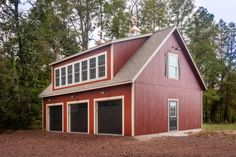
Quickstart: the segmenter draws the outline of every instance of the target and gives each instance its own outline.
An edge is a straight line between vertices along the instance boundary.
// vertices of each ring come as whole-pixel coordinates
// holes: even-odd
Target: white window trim
[[[64,132],[64,107],[63,102],[60,103],[46,104],[46,131],[51,132]],[[50,130],[50,123],[49,108],[51,106],[62,106],[62,131],[56,131]]]
[[[107,79],[107,73],[108,68],[107,61],[107,51],[100,53],[96,55],[93,55],[89,57],[67,64],[60,66],[56,68],[54,68],[54,89],[58,89],[69,86],[77,85],[91,82],[100,80]],[[74,64],[79,63],[80,61],[80,81],[78,82],[74,82],[74,71],[73,72],[72,74],[73,78],[73,82],[74,83],[68,84],[67,79],[67,66],[72,65],[73,69],[74,70]],[[105,76],[101,77],[98,77],[98,56],[102,56],[100,55],[105,55]],[[96,78],[92,79],[90,79],[90,70],[89,59],[93,58],[96,57]],[[88,72],[87,71],[88,79],[84,81],[82,81],[82,64],[81,64],[83,60],[87,60],[88,64],[87,68]],[[65,67],[66,69],[66,83],[65,85],[61,85],[61,68],[62,68]],[[60,69],[60,85],[58,86],[56,86],[56,81],[55,74],[57,69]]]
[[[89,100],[87,99],[88,100],[73,101],[71,101],[67,102],[67,132],[72,133],[85,134],[89,134],[90,126],[89,128],[90,124],[89,126],[90,122],[90,116],[89,112],[90,114],[90,109]],[[88,128],[87,132],[72,132],[70,126],[71,126],[70,115],[70,106],[74,104],[81,104],[83,103],[87,103],[87,113],[88,119],[87,117],[88,124],[87,128]]]
[[[169,71],[169,66],[170,68],[169,61],[169,56],[172,56],[177,57],[177,62],[179,62],[179,58],[177,54],[171,53],[169,51],[168,56],[168,61],[166,62],[168,62],[167,66],[168,76],[169,79],[173,79],[178,80],[179,78],[179,63],[177,63],[177,76],[176,77],[172,76],[170,76]]]
[[[124,126],[125,128],[124,121],[125,116],[124,113],[125,115],[124,110],[125,105],[124,102],[124,95],[120,95],[122,96],[107,97],[94,99],[94,134],[103,135],[109,135],[120,136],[124,136],[124,131],[125,129]],[[122,101],[122,134],[116,134],[102,133],[98,133],[98,102],[101,101],[117,100],[118,100],[121,99]]]
[[[168,115],[168,132],[174,132],[179,131],[179,99],[177,99],[169,98],[167,103]],[[170,131],[169,124],[170,126],[169,122],[170,118],[169,120],[170,116],[169,113],[170,115],[169,110],[169,105],[171,101],[176,101],[177,103],[176,108],[177,106],[177,112],[176,110],[177,114],[177,117],[176,115],[177,121],[177,130],[174,130]]]

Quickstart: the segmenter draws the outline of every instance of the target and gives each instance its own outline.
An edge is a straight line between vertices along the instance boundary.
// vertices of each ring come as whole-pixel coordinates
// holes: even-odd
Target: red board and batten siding
[[[152,59],[139,76],[134,83],[134,121],[135,135],[153,134],[156,133],[168,132],[168,99],[179,99],[179,130],[183,130],[201,128],[202,118],[201,120],[202,94],[202,89],[198,79],[197,80],[196,71],[191,67],[193,67],[190,63],[190,58],[186,55],[187,53],[185,49],[175,34],[172,34],[156,55]],[[181,75],[179,80],[168,79],[165,75],[165,55],[169,52],[174,53],[178,55],[180,61]],[[172,50],[172,47],[181,47],[181,50],[175,51]]]
[[[127,136],[131,136],[131,84],[128,84],[124,85],[116,86],[100,89],[99,89],[88,91],[78,93],[63,95],[45,98],[43,100],[43,128],[46,129],[46,104],[50,104],[63,103],[64,111],[64,132],[67,132],[67,107],[66,109],[67,102],[74,101],[89,100],[89,110],[90,108],[89,115],[89,133],[92,134],[94,133],[94,99],[112,97],[120,96],[124,96],[124,135]],[[105,91],[105,94],[101,94],[101,91]]]
[[[141,38],[133,40],[126,41],[120,42],[113,44],[113,75],[115,76],[119,71],[126,63],[132,56],[145,42],[149,37],[144,37],[146,38]]]
[[[111,60],[110,45],[107,45],[107,46],[94,50],[93,50],[90,52],[80,55],[64,61],[62,62],[60,62],[52,66],[51,76],[52,76],[51,80],[53,87],[52,85],[53,90],[57,90],[65,88],[69,88],[74,86],[78,86],[83,84],[92,83],[100,81],[109,80],[111,79]],[[75,85],[70,85],[60,88],[54,89],[54,69],[61,66],[75,62],[89,57],[95,55],[99,55],[97,54],[102,53],[105,52],[107,53],[107,78],[102,80],[93,81],[85,83],[83,83]]]

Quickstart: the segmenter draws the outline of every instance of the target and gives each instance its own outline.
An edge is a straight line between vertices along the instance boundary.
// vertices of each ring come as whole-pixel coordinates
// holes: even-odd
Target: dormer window
[[[72,70],[73,66],[74,65],[70,65],[68,66],[67,67],[67,73],[68,71],[67,76],[67,82],[68,84],[72,84],[73,80],[72,81],[73,77],[73,68]]]
[[[61,68],[61,84],[62,86],[66,84],[66,67],[62,67],[64,68]]]
[[[76,83],[80,82],[80,62],[75,64],[74,65],[74,82]]]
[[[105,76],[105,55],[102,55],[98,57],[98,65],[99,77],[101,77]]]
[[[86,81],[88,78],[88,69],[87,60],[83,61],[82,62],[82,81]]]
[[[69,85],[80,84],[87,82],[89,82],[94,80],[98,80],[105,79],[106,77],[107,72],[106,71],[107,66],[106,63],[106,54],[104,51],[104,53],[89,57],[80,61],[79,61],[65,65],[61,67],[55,68],[54,72],[55,80],[55,86],[56,88]]]
[[[88,61],[90,61],[89,65],[90,63],[90,79],[95,79],[96,77],[96,58],[94,58],[96,57],[92,58]]]
[[[60,69],[56,69],[58,70],[55,70],[55,83],[57,87],[60,86]]]
[[[168,78],[173,79],[178,79],[179,73],[178,59],[178,55],[172,53],[168,53]]]

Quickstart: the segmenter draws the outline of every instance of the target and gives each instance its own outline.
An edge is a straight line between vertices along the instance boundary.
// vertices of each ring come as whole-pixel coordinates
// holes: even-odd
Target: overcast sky
[[[214,14],[217,21],[220,19],[222,19],[227,22],[236,22],[236,0],[195,0],[197,6],[202,6],[208,9],[209,12]]]

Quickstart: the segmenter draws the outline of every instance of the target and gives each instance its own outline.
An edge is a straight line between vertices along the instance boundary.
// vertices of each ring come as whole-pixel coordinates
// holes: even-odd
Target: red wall
[[[52,66],[51,77],[52,75],[51,79],[53,87],[53,90],[57,90],[70,87],[77,86],[84,84],[101,81],[107,80],[111,79],[111,58],[110,49],[110,45],[106,45],[108,46],[105,46],[101,48],[86,53],[72,58],[56,64]],[[77,61],[81,60],[85,58],[87,58],[91,56],[96,55],[100,53],[104,52],[106,51],[107,53],[107,79],[100,80],[96,81],[86,82],[88,83],[83,83],[76,85],[70,85],[65,87],[54,89],[54,69],[61,66]]]
[[[64,132],[67,132],[67,113],[66,106],[67,102],[71,101],[88,100],[89,98],[89,110],[90,108],[89,115],[89,120],[90,120],[89,124],[90,128],[89,133],[92,134],[94,133],[94,99],[99,98],[107,97],[122,96],[124,95],[124,106],[125,104],[124,111],[124,132],[125,136],[131,136],[131,87],[130,83],[125,85],[117,86],[106,88],[94,90],[83,92],[65,95],[58,96],[46,98],[43,99],[43,128],[46,129],[46,104],[50,104],[59,103],[63,102],[64,108]],[[105,94],[101,94],[101,91],[106,91]],[[74,96],[74,98],[71,97]]]
[[[131,57],[143,44],[148,38],[149,37],[144,37],[146,38],[141,38],[133,40],[131,40],[123,42],[115,43],[113,46],[113,52],[114,68],[113,75],[115,76],[123,66]]]
[[[174,34],[167,40],[167,41],[156,55],[147,66],[137,79],[134,84],[134,119],[135,135],[151,134],[155,133],[168,132],[168,98],[179,99],[179,130],[193,129],[197,128],[201,128],[201,119],[202,89],[198,79],[195,73],[197,72],[191,67],[193,67],[189,62],[190,58],[185,54],[187,53],[182,44],[180,44]],[[168,79],[165,75],[165,56],[169,51],[178,55],[180,60],[181,76],[179,80]],[[172,47],[177,47],[181,47],[181,50],[173,51]]]

